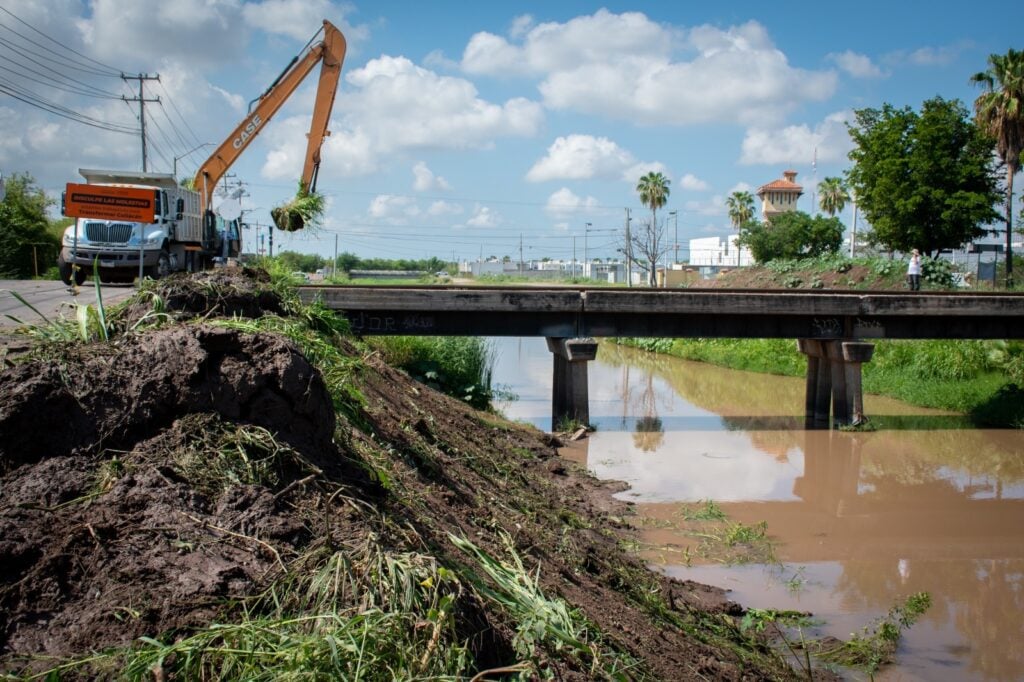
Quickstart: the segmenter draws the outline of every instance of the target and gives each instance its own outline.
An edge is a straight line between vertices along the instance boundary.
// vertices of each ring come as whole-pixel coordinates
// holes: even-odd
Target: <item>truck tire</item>
[[[150,267],[147,274],[153,279],[161,279],[166,277],[171,274],[170,263],[170,255],[166,248],[160,251],[158,258],[157,263]]]
[[[58,258],[58,266],[60,278],[64,284],[71,285],[72,281],[72,265],[61,258]],[[74,273],[75,284],[80,285],[84,283],[86,275],[83,269],[80,266]]]

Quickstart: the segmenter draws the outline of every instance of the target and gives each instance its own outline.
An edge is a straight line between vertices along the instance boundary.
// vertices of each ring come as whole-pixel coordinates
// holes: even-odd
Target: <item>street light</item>
[[[180,156],[175,156],[173,159],[173,175],[177,181],[177,164],[178,160],[188,156],[198,150],[204,147],[213,145],[213,143],[202,143]]]

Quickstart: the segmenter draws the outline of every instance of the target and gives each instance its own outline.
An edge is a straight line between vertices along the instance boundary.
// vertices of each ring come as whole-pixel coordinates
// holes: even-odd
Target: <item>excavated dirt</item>
[[[628,533],[628,506],[611,498],[614,486],[598,482],[557,454],[557,438],[473,409],[419,384],[367,352],[358,382],[362,401],[336,413],[322,376],[289,340],[270,334],[251,334],[203,324],[175,324],[146,333],[121,336],[112,342],[51,350],[0,372],[0,671],[21,674],[44,670],[58,660],[231,618],[232,605],[265,589],[293,561],[317,545],[346,546],[374,540],[404,551],[428,551],[450,566],[466,561],[446,538],[448,533],[471,538],[485,550],[499,556],[508,536],[530,569],[538,568],[544,591],[565,598],[619,648],[640,660],[651,678],[662,679],[788,679],[790,671],[705,644],[682,629],[656,622],[641,605],[643,593],[662,594],[666,608],[681,614],[743,614],[719,589],[657,576],[626,555],[618,544]],[[480,604],[463,607],[458,629],[468,638],[478,670],[513,663],[510,623]],[[214,475],[239,432],[273,435],[265,468],[257,479]],[[170,286],[163,297],[197,316],[208,315],[188,292],[198,288],[192,281]],[[542,663],[555,679],[591,679],[591,672],[576,662],[548,658]],[[253,291],[240,295],[255,318],[263,300],[274,313],[283,309],[278,299]],[[222,271],[219,286],[242,292],[253,275]],[[382,532],[381,519],[415,532],[416,546],[402,546],[403,534]],[[394,479],[387,486],[371,473],[371,460]],[[334,489],[360,504],[338,502]],[[222,302],[229,297],[213,293],[208,300]]]

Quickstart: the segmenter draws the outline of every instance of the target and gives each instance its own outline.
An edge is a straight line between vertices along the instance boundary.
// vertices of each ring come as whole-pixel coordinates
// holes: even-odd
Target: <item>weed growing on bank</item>
[[[437,390],[460,399],[478,409],[488,409],[494,396],[491,380],[494,360],[492,347],[483,339],[478,337],[439,337],[379,336],[366,339],[369,346],[382,354],[387,363],[402,369],[415,379]]]

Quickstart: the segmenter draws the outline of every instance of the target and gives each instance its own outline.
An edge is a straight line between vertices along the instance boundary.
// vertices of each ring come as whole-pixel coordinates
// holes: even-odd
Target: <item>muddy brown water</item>
[[[619,496],[635,503],[643,533],[643,555],[652,566],[671,575],[732,589],[732,598],[748,607],[808,610],[822,623],[813,633],[846,637],[870,625],[908,594],[927,590],[934,605],[902,639],[895,663],[875,675],[876,680],[1024,680],[1024,431],[974,429],[959,415],[914,407],[876,396],[865,397],[867,411],[878,429],[867,434],[803,430],[803,380],[733,371],[603,343],[589,370],[591,420],[598,429],[569,452],[600,478],[626,481],[631,487]],[[751,524],[766,521],[778,564],[726,566],[684,552],[695,540],[678,529],[685,508],[712,499],[733,520]],[[508,416],[550,430],[551,358],[542,339],[492,339],[497,357],[494,381],[518,396],[500,406]]]

